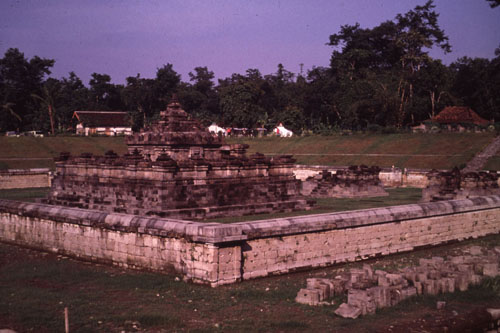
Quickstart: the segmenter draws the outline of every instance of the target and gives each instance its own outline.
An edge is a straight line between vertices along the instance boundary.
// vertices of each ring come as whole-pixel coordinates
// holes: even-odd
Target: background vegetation
[[[432,0],[425,4],[371,28],[364,28],[357,24],[341,26],[340,30],[324,39],[333,48],[329,67],[314,67],[305,73],[292,73],[279,64],[275,73],[264,75],[256,68],[249,68],[245,74],[234,74],[215,83],[215,74],[204,66],[197,67],[190,73],[188,82],[183,82],[171,63],[157,69],[155,78],[143,78],[140,74],[126,78],[126,84],[113,84],[110,76],[102,73],[93,73],[87,87],[74,72],[61,79],[47,78],[56,61],[37,57],[27,59],[20,50],[13,48],[7,50],[0,62],[0,131],[42,130],[54,134],[70,131],[73,125],[72,115],[75,110],[125,110],[130,112],[132,125],[136,130],[153,120],[165,106],[172,93],[176,91],[187,112],[208,124],[214,121],[223,126],[242,127],[274,127],[279,121],[296,132],[333,133],[341,130],[366,129],[373,131],[393,131],[428,120],[447,105],[469,105],[485,119],[499,121],[500,111],[500,47],[493,59],[463,57],[448,66],[437,59],[431,58],[428,53],[431,48],[441,48],[445,53],[451,50],[446,34],[439,26]]]

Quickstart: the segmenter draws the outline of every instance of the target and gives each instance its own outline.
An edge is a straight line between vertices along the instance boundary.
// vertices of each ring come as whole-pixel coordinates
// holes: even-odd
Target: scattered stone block
[[[472,246],[467,249],[470,254],[474,256],[477,256],[482,255],[482,248],[479,246]]]
[[[458,273],[455,279],[455,288],[461,291],[465,291],[467,290],[470,283],[471,278],[471,274],[464,273],[460,273],[459,275]]]
[[[406,282],[407,284],[407,282],[403,277],[401,274],[386,274],[386,276],[385,276],[389,283],[389,284],[393,286],[403,284]]]
[[[343,293],[347,290],[348,298],[347,304],[342,304],[337,311],[339,315],[351,318],[372,313],[378,308],[393,306],[410,297],[423,294],[436,295],[440,293],[451,293],[457,290],[464,291],[468,289],[469,285],[479,283],[484,277],[500,275],[498,256],[489,254],[484,256],[485,251],[480,247],[469,247],[468,253],[476,253],[476,256],[451,256],[445,260],[441,257],[434,257],[430,259],[422,258],[419,262],[422,266],[402,269],[397,273],[391,273],[380,270],[373,271],[369,265],[365,264],[362,269],[352,269],[347,273],[333,279],[322,279],[316,278],[307,280],[307,290],[301,289],[299,293],[304,294],[300,297],[306,302],[318,304],[316,300],[322,301],[326,294],[333,296]],[[447,303],[440,301],[435,306],[439,309],[443,309]],[[309,288],[313,288],[317,291],[310,294]]]
[[[332,280],[333,286],[333,295],[331,296],[341,295],[345,293],[346,289],[345,290],[346,281],[340,278],[339,279],[335,278],[337,279]]]
[[[369,294],[367,290],[353,289],[348,290],[348,304],[354,307],[361,309],[362,316],[363,315],[375,313],[376,305],[374,301],[372,296]]]
[[[409,287],[403,288],[401,291],[401,295],[403,300],[411,297],[417,295],[417,288],[413,286],[412,288],[411,286]]]
[[[378,308],[380,308],[389,307],[391,302],[390,301],[391,297],[390,294],[390,290],[388,287],[380,286],[376,286],[368,289],[367,290],[368,294],[371,296],[375,303]]]
[[[319,290],[315,289],[301,289],[297,295],[295,299],[296,302],[303,304],[314,305],[318,305],[320,301],[320,294]]]
[[[499,271],[498,263],[487,263],[483,264],[483,270],[482,272],[484,276],[493,277],[494,277],[500,274]]]
[[[423,293],[423,287],[422,282],[416,282],[415,281],[414,286],[416,289],[417,295],[422,295]]]
[[[495,320],[500,320],[500,309],[490,308],[486,309],[486,310],[491,316],[492,320],[497,321]]]
[[[335,312],[335,314],[341,317],[346,318],[356,319],[357,318],[362,314],[361,309],[358,308],[350,305],[346,303],[342,303],[339,307]]]

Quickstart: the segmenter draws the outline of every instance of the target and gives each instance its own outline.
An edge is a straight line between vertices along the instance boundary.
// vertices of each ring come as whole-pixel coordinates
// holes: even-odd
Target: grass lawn
[[[396,188],[392,189],[386,189],[390,196],[382,197],[360,198],[355,199],[349,198],[319,198],[321,199],[307,198],[316,201],[315,207],[309,211],[300,211],[288,213],[261,214],[248,216],[225,218],[219,218],[207,220],[211,222],[230,223],[248,221],[267,219],[306,215],[326,213],[331,212],[346,211],[390,206],[417,203],[421,200],[421,189],[415,188]]]
[[[249,152],[253,153],[257,151],[266,154],[293,154],[299,164],[320,165],[377,165],[383,167],[397,166],[403,168],[426,168],[449,169],[466,163],[492,141],[494,137],[494,133],[436,133],[416,134],[405,133],[401,134],[357,134],[351,135],[313,136],[284,138],[268,137],[256,139],[242,138],[232,138],[227,141],[234,143],[244,143],[250,145]]]
[[[227,143],[245,143],[250,145],[249,153],[259,152],[267,154],[293,154],[299,164],[322,165],[377,165],[383,167],[397,166],[403,168],[429,168],[448,169],[465,164],[495,138],[493,133],[457,133],[415,134],[406,133],[400,134],[367,134],[357,133],[352,135],[310,136],[286,138],[269,137],[261,138],[228,138]],[[123,137],[92,137],[58,136],[41,138],[33,137],[0,137],[0,169],[17,168],[37,168],[44,167],[55,168],[52,158],[58,156],[61,151],[68,151],[77,156],[83,152],[90,152],[96,155],[102,155],[109,149],[123,155],[127,150]]]
[[[41,138],[37,137],[6,137],[2,136],[0,139],[0,169],[50,168],[54,169],[55,165],[52,159],[58,156],[60,152],[67,151],[74,155],[78,155],[84,152],[90,152],[97,155],[103,155],[107,150],[112,150],[120,154],[124,154],[127,150],[123,137],[86,137],[68,136],[46,137]]]
[[[21,201],[34,202],[39,198],[44,198],[49,192],[51,188],[46,187],[42,188],[33,188],[11,189],[0,189],[0,199],[17,200]]]
[[[496,278],[464,292],[443,295],[412,298],[392,308],[384,309],[372,315],[352,320],[335,317],[334,311],[344,298],[335,298],[333,306],[315,307],[297,304],[294,299],[299,289],[305,287],[307,277],[334,277],[345,269],[359,267],[362,263],[351,263],[315,270],[265,278],[214,288],[179,281],[175,274],[159,274],[121,269],[76,261],[66,257],[38,252],[0,243],[0,328],[10,328],[20,332],[64,332],[64,307],[69,308],[70,332],[146,332],[186,331],[195,332],[267,332],[271,331],[292,332],[314,331],[319,332],[384,332],[412,327],[431,332],[434,325],[441,328],[447,326],[450,332],[463,332],[463,325],[471,325],[473,332],[475,323],[472,315],[478,308],[491,307],[500,307],[500,279]],[[419,258],[455,254],[459,249],[475,244],[490,247],[500,244],[500,234],[480,239],[406,253],[367,261],[375,268],[389,270],[414,265]],[[446,301],[446,309],[436,311],[436,300]]]

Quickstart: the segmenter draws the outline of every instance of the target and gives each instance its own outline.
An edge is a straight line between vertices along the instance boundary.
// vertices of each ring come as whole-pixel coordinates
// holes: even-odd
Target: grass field
[[[397,166],[403,168],[427,168],[448,169],[465,164],[476,154],[486,147],[495,138],[493,133],[457,133],[413,134],[405,133],[403,134],[358,134],[347,136],[338,135],[326,136],[312,136],[288,138],[281,138],[269,137],[257,139],[237,138],[231,138],[228,142],[250,144],[249,152],[259,152],[267,154],[293,154],[299,164],[322,165],[377,165],[383,167]]]
[[[0,137],[0,169],[55,168],[53,158],[59,156],[60,152],[67,151],[74,155],[78,155],[84,152],[90,152],[97,155],[103,155],[107,150],[112,150],[120,154],[126,153],[126,147],[123,137],[85,137],[59,136],[57,137]]]
[[[312,136],[285,138],[268,137],[256,139],[240,138],[229,138],[227,143],[245,143],[250,145],[249,153],[259,152],[267,154],[293,154],[299,164],[326,165],[378,165],[384,167],[395,166],[405,168],[430,168],[447,169],[463,165],[494,139],[494,133],[452,133],[418,134],[403,133],[405,134],[356,134],[352,135]],[[32,137],[0,137],[0,169],[15,168],[29,168],[44,167],[55,168],[52,158],[58,156],[61,151],[68,151],[77,156],[83,152],[90,152],[100,156],[110,149],[120,154],[127,152],[123,137],[67,137],[63,136],[38,138]],[[500,163],[494,163],[495,168],[500,167]]]
[[[388,332],[415,326],[419,331],[442,332],[445,325],[449,332],[464,332],[464,325],[470,325],[471,332],[478,328],[470,315],[479,308],[490,307],[500,307],[500,278],[490,280],[465,292],[434,296],[412,298],[392,308],[380,310],[376,314],[352,320],[339,318],[332,313],[344,301],[343,297],[333,299],[334,306],[315,307],[298,304],[294,300],[299,289],[305,287],[307,277],[334,277],[342,271],[352,267],[359,267],[361,263],[337,265],[333,267],[243,282],[238,284],[214,288],[182,282],[173,274],[159,274],[120,269],[75,261],[66,257],[42,253],[0,243],[0,328],[10,328],[20,332],[64,332],[64,307],[69,309],[70,332],[165,332],[178,331],[201,332],[301,332],[305,331],[326,332]],[[367,261],[375,268],[391,271],[400,267],[415,265],[419,258],[455,254],[457,250],[475,244],[490,247],[499,245],[500,235]],[[436,300],[446,301],[446,309],[436,311]]]

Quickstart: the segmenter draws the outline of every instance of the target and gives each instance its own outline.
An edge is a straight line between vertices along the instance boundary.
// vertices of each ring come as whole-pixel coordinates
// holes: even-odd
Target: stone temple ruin
[[[318,174],[312,177],[308,177],[302,184],[302,189],[301,194],[305,196],[310,196],[316,198],[351,198],[368,197],[387,196],[388,194],[383,187],[379,177],[380,168],[375,166],[369,167],[362,165],[360,166],[351,166],[346,170],[338,170],[335,174],[327,170],[324,170]]]
[[[289,155],[270,158],[258,153],[247,157],[245,153],[248,146],[239,144],[226,145],[221,137],[214,136],[195,120],[190,120],[175,97],[160,114],[160,120],[148,128],[125,138],[129,153],[121,157],[111,151],[102,156],[87,154],[75,157],[63,152],[56,162],[56,173],[50,194],[44,203],[139,215],[152,215],[162,217],[198,219],[276,212],[284,212],[310,209],[313,203],[300,197],[300,181],[293,176],[294,159]]]
[[[455,168],[450,171],[441,171],[433,170],[427,174],[428,182],[428,186],[422,190],[422,201],[426,202],[469,198],[474,197],[500,194],[500,188],[498,184],[498,174],[495,172],[472,172],[462,173],[459,169]]]

